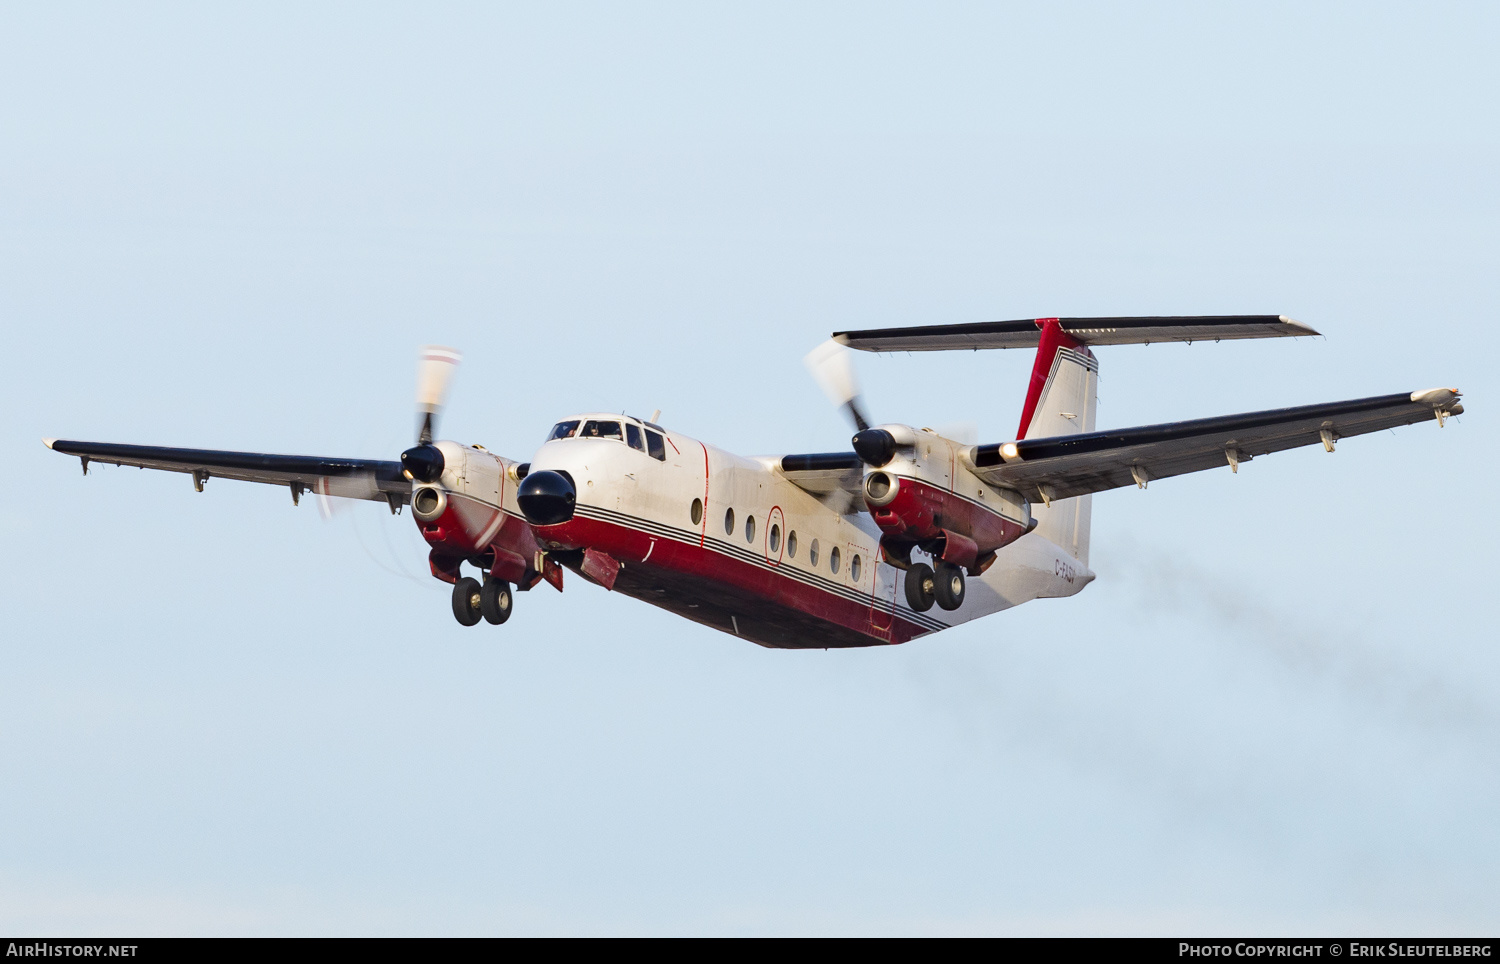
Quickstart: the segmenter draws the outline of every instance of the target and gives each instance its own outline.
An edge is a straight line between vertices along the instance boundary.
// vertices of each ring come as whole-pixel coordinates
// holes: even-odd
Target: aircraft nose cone
[[[530,472],[521,482],[517,492],[517,500],[521,510],[528,522],[534,525],[544,526],[560,524],[572,518],[576,499],[576,489],[570,476],[565,472],[544,470]]]

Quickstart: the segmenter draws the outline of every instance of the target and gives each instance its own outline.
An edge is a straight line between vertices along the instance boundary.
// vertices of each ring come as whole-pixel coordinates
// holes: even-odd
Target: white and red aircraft
[[[529,462],[513,461],[477,447],[432,438],[458,354],[445,348],[424,348],[418,374],[419,438],[396,462],[47,440],[50,449],[91,461],[191,473],[198,492],[213,477],[288,485],[294,504],[304,492],[387,501],[393,513],[410,502],[436,578],[453,584],[452,611],[462,625],[506,622],[513,604],[512,587],[527,591],[545,580],[561,592],[565,567],[604,587],[771,648],[829,648],[901,643],[1038,598],[1073,596],[1095,578],[1088,565],[1091,493],[1216,467],[1232,469],[1260,455],[1320,442],[1330,453],[1340,438],[1462,413],[1457,390],[1439,389],[1109,431],[1095,431],[1098,366],[1092,346],[1313,335],[1317,332],[1283,316],[1060,318],[842,332],[808,356],[809,367],[857,425],[850,452],[743,458],[637,417],[589,412],[559,420]],[[899,424],[869,425],[855,388],[849,351],[920,351],[1035,347],[1037,353],[1016,440],[971,446],[928,429]],[[466,561],[479,577],[461,574]]]

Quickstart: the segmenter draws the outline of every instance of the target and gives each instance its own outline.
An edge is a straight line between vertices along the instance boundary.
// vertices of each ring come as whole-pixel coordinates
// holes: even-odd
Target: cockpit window
[[[652,457],[665,462],[665,447],[662,435],[647,429],[646,434],[648,454]]]
[[[547,440],[548,441],[571,438],[577,430],[580,424],[579,420],[571,420],[557,423],[552,430]]]
[[[602,421],[590,420],[585,422],[582,430],[579,434],[579,438],[611,438],[623,441],[620,422],[614,421]]]
[[[644,451],[644,446],[640,429],[636,424],[626,422],[625,427],[628,445],[633,448],[639,450]]]

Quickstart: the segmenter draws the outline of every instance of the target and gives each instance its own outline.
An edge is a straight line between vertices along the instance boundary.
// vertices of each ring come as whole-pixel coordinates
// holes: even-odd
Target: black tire
[[[943,609],[949,611],[956,610],[962,605],[966,590],[965,576],[960,568],[949,563],[939,562],[934,578],[934,594],[937,604]]]
[[[932,568],[924,563],[913,563],[906,571],[904,582],[906,599],[910,608],[917,612],[924,612],[930,609],[934,602],[934,576]]]
[[[470,577],[463,577],[458,580],[453,590],[452,605],[454,616],[462,626],[475,626],[481,619],[480,605],[481,588],[478,581]]]
[[[502,580],[487,579],[480,592],[480,611],[486,621],[493,625],[503,624],[510,616],[513,608],[513,596],[510,584]]]

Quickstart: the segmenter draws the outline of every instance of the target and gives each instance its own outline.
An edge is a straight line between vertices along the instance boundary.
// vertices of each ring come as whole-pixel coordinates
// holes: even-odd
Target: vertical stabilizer
[[[1063,436],[1094,431],[1096,422],[1098,363],[1089,349],[1064,331],[1056,319],[1040,321],[1042,332],[1018,435],[1022,439]],[[1086,566],[1088,561],[1091,496],[1086,495],[1033,507],[1033,515],[1038,520],[1037,533],[1071,554]]]

